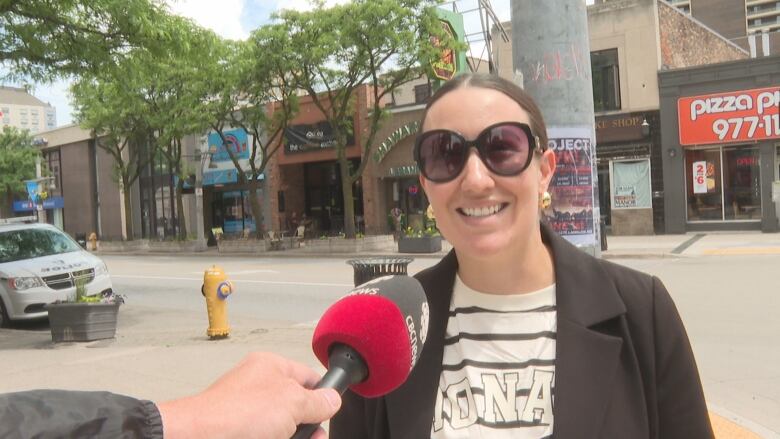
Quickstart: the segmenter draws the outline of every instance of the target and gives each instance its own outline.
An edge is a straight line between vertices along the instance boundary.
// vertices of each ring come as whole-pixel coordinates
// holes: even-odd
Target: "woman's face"
[[[546,190],[554,169],[555,161],[552,151],[546,151],[541,158],[535,158],[523,172],[515,176],[502,176],[492,173],[479,158],[476,150],[472,148],[463,171],[454,179],[444,183],[435,183],[420,175],[420,181],[434,210],[438,228],[458,252],[481,258],[510,253],[515,249],[524,247],[534,232],[538,234],[540,194]],[[496,123],[511,121],[530,124],[527,112],[516,102],[501,92],[490,89],[465,86],[454,90],[443,96],[429,108],[422,130],[446,129],[457,132],[472,141],[487,127]]]

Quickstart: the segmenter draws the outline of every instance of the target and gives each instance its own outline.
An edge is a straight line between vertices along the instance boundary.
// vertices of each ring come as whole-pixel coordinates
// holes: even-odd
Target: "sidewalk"
[[[755,231],[745,232],[692,232],[684,234],[629,236],[619,236],[607,235],[608,250],[600,252],[604,259],[646,258],[671,258],[705,256],[780,254],[780,233],[769,234]],[[185,253],[189,256],[220,257],[321,257],[348,258],[377,256],[394,257],[408,256],[418,258],[441,258],[453,248],[447,241],[442,241],[442,250],[436,253],[420,254],[410,254],[398,253],[396,244],[391,242],[378,251],[342,253],[319,253],[297,248],[259,252],[219,252],[216,247],[209,247],[206,251]],[[161,254],[180,255],[182,252],[150,252],[146,251],[116,252],[97,251],[96,254],[112,254],[135,255]]]
[[[271,351],[306,364],[323,374],[324,369],[313,356],[310,347],[313,326],[261,320],[233,315],[230,322],[232,328],[230,338],[210,341],[205,334],[208,323],[205,312],[176,311],[127,305],[121,311],[116,339],[82,343],[52,344],[47,323],[28,324],[16,329],[0,330],[0,350],[4,358],[4,379],[0,381],[0,393],[41,388],[81,390],[104,390],[155,401],[162,401],[188,395],[203,389],[252,351]],[[758,439],[763,437],[738,424],[744,421],[716,408],[710,414],[716,439]]]

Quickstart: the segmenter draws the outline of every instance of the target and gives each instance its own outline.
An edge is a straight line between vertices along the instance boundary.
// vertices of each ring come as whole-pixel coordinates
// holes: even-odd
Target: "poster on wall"
[[[707,193],[706,169],[707,165],[706,161],[697,161],[692,163],[693,169],[693,194],[703,194]]]
[[[652,208],[652,197],[650,177],[650,163],[649,159],[640,159],[642,160],[616,161],[612,161],[612,209],[625,209]]]
[[[573,244],[578,246],[595,245],[598,241],[596,228],[594,224],[594,212],[596,208],[594,184],[596,180],[593,167],[594,147],[592,139],[592,127],[572,127],[563,128],[555,127],[548,129],[549,140],[548,145],[556,154],[557,165],[549,190],[552,196],[552,205],[543,211],[544,218],[554,230]]]

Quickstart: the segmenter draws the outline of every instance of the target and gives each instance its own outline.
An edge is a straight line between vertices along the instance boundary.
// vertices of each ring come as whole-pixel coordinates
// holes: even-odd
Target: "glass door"
[[[719,149],[699,149],[686,151],[686,169],[687,221],[723,221],[722,184],[721,153]]]

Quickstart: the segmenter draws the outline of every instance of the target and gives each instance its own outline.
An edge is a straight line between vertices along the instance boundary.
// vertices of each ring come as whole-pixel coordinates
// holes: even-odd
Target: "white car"
[[[53,226],[46,224],[18,224],[4,225],[0,224],[0,327],[7,327],[11,320],[20,320],[47,317],[45,305],[58,300],[65,300],[75,296],[76,282],[80,280],[86,281],[87,295],[107,294],[112,293],[112,285],[106,265],[102,260],[83,249],[69,236]]]

